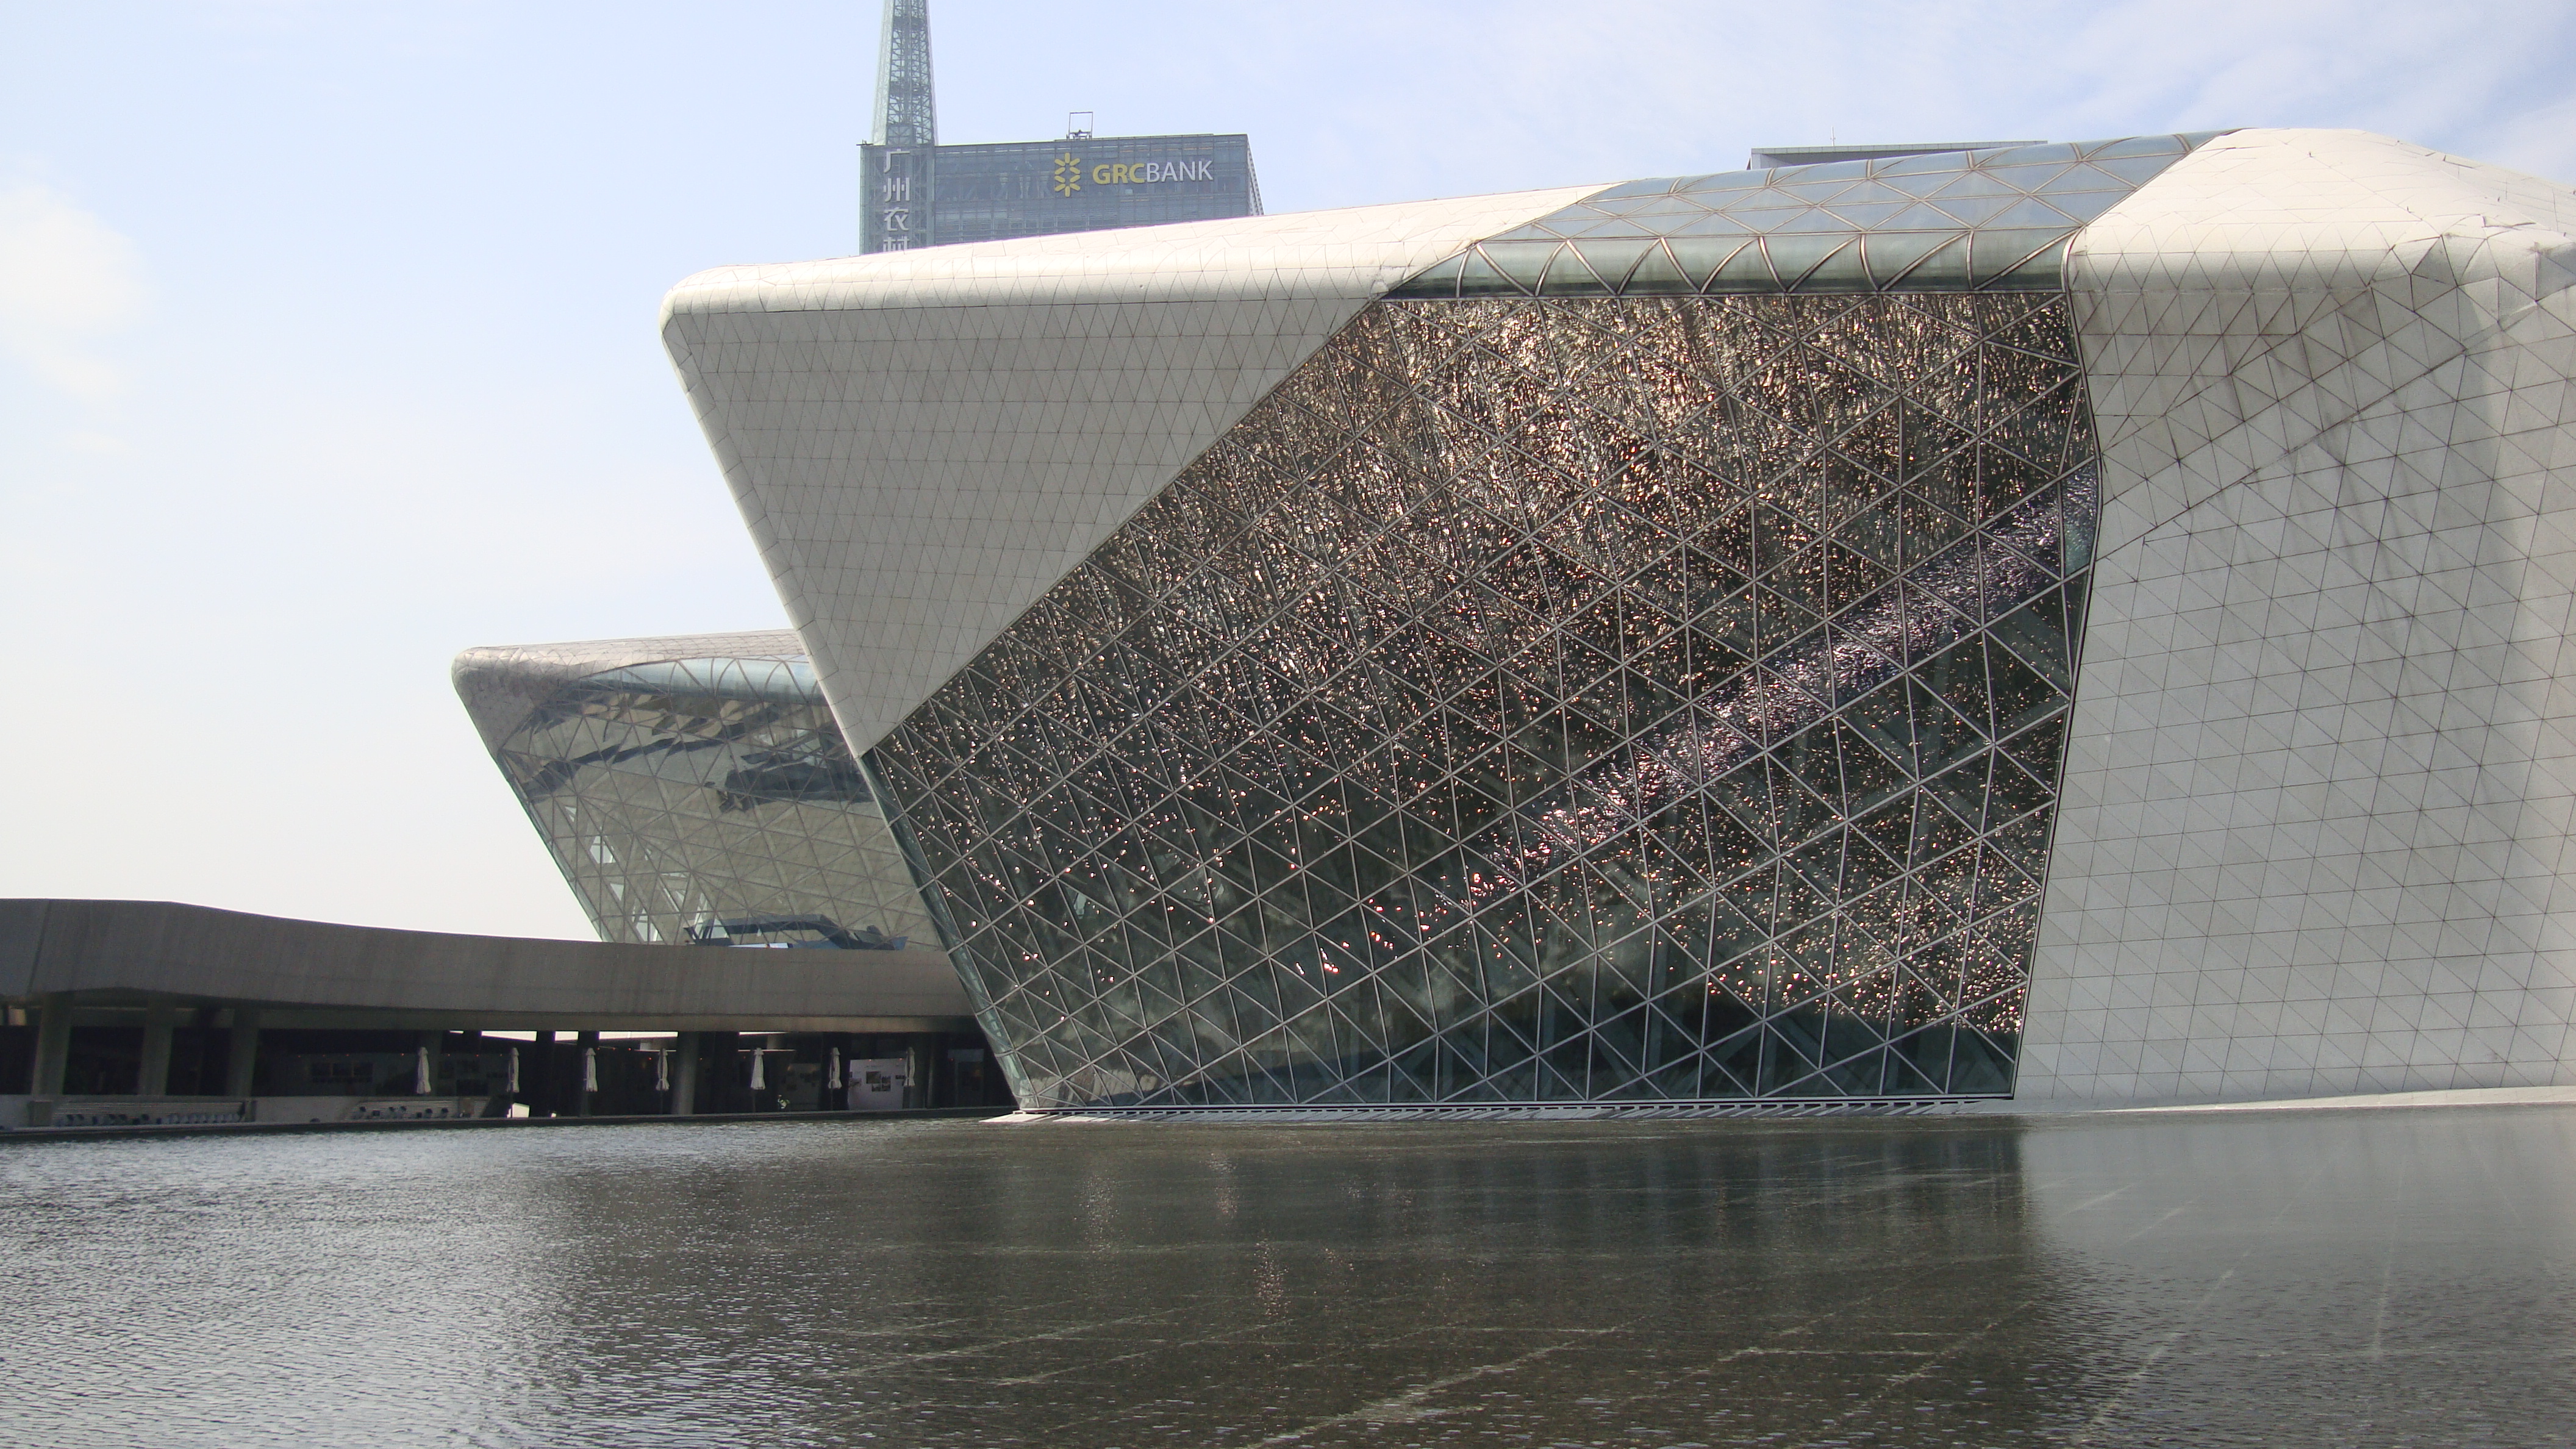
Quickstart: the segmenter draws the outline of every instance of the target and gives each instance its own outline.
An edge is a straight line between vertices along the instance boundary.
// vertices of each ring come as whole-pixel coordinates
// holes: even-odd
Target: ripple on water
[[[1016,1445],[1958,1443],[2557,1443],[2575,1421],[2576,1109],[2531,1107],[2048,1120],[1387,1125],[1316,1128],[888,1122],[23,1143],[1,1150],[0,1442],[41,1446],[913,1444]]]

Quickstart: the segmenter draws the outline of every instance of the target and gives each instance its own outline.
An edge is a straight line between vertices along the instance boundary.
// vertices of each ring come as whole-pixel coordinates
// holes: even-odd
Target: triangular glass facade
[[[2062,294],[2010,289],[1798,296],[1768,295],[1560,295],[1545,262],[1530,296],[1447,294],[1373,304],[883,742],[874,756],[950,920],[958,962],[1025,1107],[1362,1106],[1915,1100],[2008,1094],[2052,816],[2095,509],[2095,448]]]
[[[610,942],[852,946],[928,945],[936,935],[912,874],[874,792],[828,710],[814,672],[791,635],[780,634],[777,652],[638,663],[545,684],[529,713],[502,737],[493,755],[603,938]]]

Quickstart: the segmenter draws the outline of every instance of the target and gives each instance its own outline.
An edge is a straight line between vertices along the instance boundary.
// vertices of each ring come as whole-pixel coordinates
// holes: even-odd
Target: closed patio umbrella
[[[427,1045],[422,1045],[417,1050],[414,1090],[416,1095],[428,1095],[432,1090],[432,1070]]]
[[[587,1092],[595,1092],[599,1090],[596,1048],[585,1048],[584,1055],[583,1090]]]
[[[671,1051],[656,1051],[656,1091],[670,1091],[669,1067]]]
[[[751,1053],[751,1067],[749,1085],[755,1091],[764,1089],[766,1085],[764,1069],[764,1052],[755,1048]]]
[[[509,1049],[507,1071],[506,1092],[512,1096],[519,1095],[521,1088],[519,1050],[514,1046]]]

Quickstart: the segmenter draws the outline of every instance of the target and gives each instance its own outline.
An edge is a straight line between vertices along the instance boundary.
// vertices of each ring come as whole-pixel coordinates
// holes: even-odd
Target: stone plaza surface
[[[0,1441],[61,1446],[529,1444],[1279,1445],[2182,1444],[2564,1444],[2576,1401],[2566,1367],[2576,1347],[2576,1107],[2543,1105],[1790,1122],[1416,1124],[1359,1128],[964,1122],[42,1144],[0,1150],[0,1266],[13,1290],[0,1330]]]

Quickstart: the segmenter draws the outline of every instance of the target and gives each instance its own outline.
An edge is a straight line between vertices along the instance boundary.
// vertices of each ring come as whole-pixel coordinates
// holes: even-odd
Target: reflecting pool
[[[0,1442],[15,1445],[1415,1445],[2567,1443],[2576,1417],[2576,1108],[2534,1106],[1995,1119],[1330,1126],[838,1122],[7,1144],[0,1148]]]

